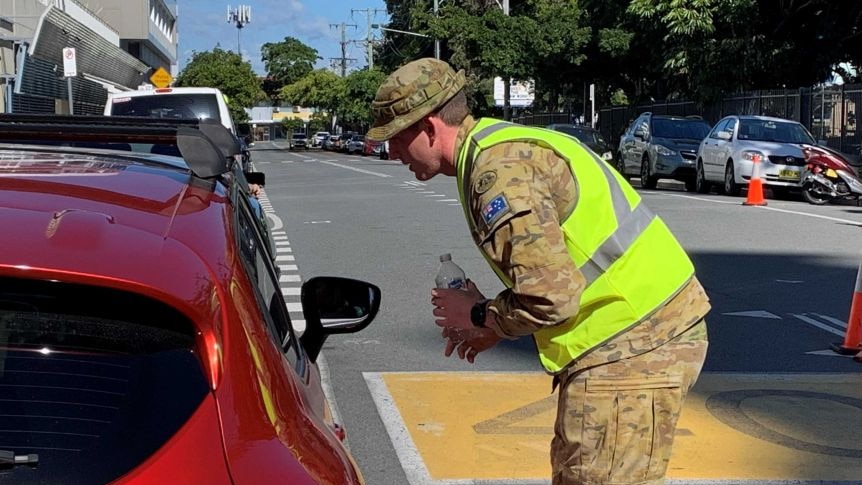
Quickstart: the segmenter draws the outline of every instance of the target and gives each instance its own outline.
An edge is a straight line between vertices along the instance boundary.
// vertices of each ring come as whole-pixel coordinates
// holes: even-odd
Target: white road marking
[[[279,265],[279,268],[283,271],[298,271],[298,269],[297,265]]]
[[[436,202],[460,202],[456,199],[444,199],[443,200],[439,200]],[[451,203],[450,205],[452,205]],[[458,205],[460,205],[459,203]]]
[[[813,351],[807,352],[804,354],[809,355],[826,356],[850,358],[855,357],[851,354],[846,355],[838,353],[830,349],[824,349],[826,350]]]
[[[722,315],[729,316],[747,317],[754,318],[781,319],[781,317],[771,313],[767,311],[759,310],[749,311],[734,312],[722,313]]]
[[[299,275],[281,275],[279,279],[279,283],[287,283],[300,282],[301,280],[301,276]]]
[[[301,303],[287,302],[286,305],[288,312],[302,313],[302,307]]]
[[[292,248],[288,247],[276,247],[276,253],[292,253]]]
[[[818,321],[803,314],[792,314],[793,316],[802,321],[816,327],[844,338],[844,332],[837,329],[831,326]]]
[[[294,256],[290,255],[277,255],[275,259],[276,262],[292,261],[296,261],[295,260]]]
[[[282,290],[281,291],[284,296],[300,296],[301,294],[301,288],[299,287],[284,287],[280,289]]]
[[[810,213],[766,206],[752,206],[753,209],[767,210],[784,213],[809,217],[833,221],[862,227],[862,222]],[[720,204],[741,205],[741,202],[732,202],[700,197],[677,194],[652,192],[649,194],[659,194],[665,196],[685,198]]]
[[[429,195],[426,195],[426,197],[446,197],[446,195],[444,194],[433,194]]]
[[[333,161],[327,161],[321,160],[317,162],[329,165],[354,171],[383,178],[390,178],[391,176],[387,174],[383,174],[345,165],[340,164]]]
[[[812,313],[822,319],[832,323],[841,328],[847,329],[847,323],[830,316],[816,313]]]

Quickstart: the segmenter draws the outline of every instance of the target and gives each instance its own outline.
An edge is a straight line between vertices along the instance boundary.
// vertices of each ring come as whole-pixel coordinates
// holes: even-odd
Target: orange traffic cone
[[[843,355],[850,355],[859,353],[858,358],[862,361],[862,262],[857,272],[857,277],[854,292],[851,303],[850,313],[844,342],[840,344],[836,343],[831,346],[834,351]]]
[[[748,186],[748,190],[746,199],[743,203],[743,205],[756,206],[764,206],[768,204],[764,196],[763,183],[760,174],[760,162],[759,158],[755,158],[753,161],[752,175]]]

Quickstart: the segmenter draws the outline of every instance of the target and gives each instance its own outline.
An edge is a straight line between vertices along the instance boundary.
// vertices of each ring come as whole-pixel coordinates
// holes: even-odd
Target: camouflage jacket
[[[568,253],[559,224],[573,211],[578,199],[577,182],[568,163],[552,150],[534,143],[518,141],[498,144],[481,152],[475,160],[467,184],[470,202],[469,210],[474,221],[482,221],[492,207],[493,200],[502,193],[509,202],[520,200],[519,206],[531,207],[531,211],[499,216],[503,223],[477,224],[472,237],[479,247],[513,282],[513,286],[495,297],[488,308],[495,318],[494,330],[502,337],[511,339],[532,334],[541,328],[563,322],[578,313],[580,296],[586,285],[585,280]],[[631,342],[634,347],[652,347],[654,341],[665,341],[682,332],[704,317],[710,307],[705,291],[694,277],[682,290],[641,324],[614,338]],[[476,122],[471,116],[461,124],[456,140],[454,157],[456,161],[463,143]]]

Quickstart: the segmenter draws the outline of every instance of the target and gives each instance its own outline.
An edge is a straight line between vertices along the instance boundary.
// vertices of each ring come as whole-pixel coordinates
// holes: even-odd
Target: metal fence
[[[862,104],[862,85],[841,85],[824,87],[753,91],[728,97],[716,103],[699,107],[696,103],[688,101],[677,101],[657,103],[646,105],[602,108],[599,112],[597,128],[611,144],[615,143],[633,120],[642,113],[648,111],[658,114],[685,116],[698,115],[713,125],[723,117],[731,114],[772,116],[798,121],[808,128],[817,139],[825,141],[827,145],[858,159],[862,152],[862,133],[857,128],[857,110]],[[525,119],[526,124],[540,124],[531,122]],[[548,115],[531,115],[535,117]],[[562,114],[570,119],[570,115]]]

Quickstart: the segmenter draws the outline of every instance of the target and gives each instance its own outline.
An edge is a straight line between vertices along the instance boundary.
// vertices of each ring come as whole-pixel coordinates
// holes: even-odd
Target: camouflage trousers
[[[702,320],[679,336],[648,352],[601,365],[573,371],[560,381],[557,416],[551,452],[554,485],[662,485],[670,457],[675,430],[685,397],[700,373],[707,351],[706,323]]]

